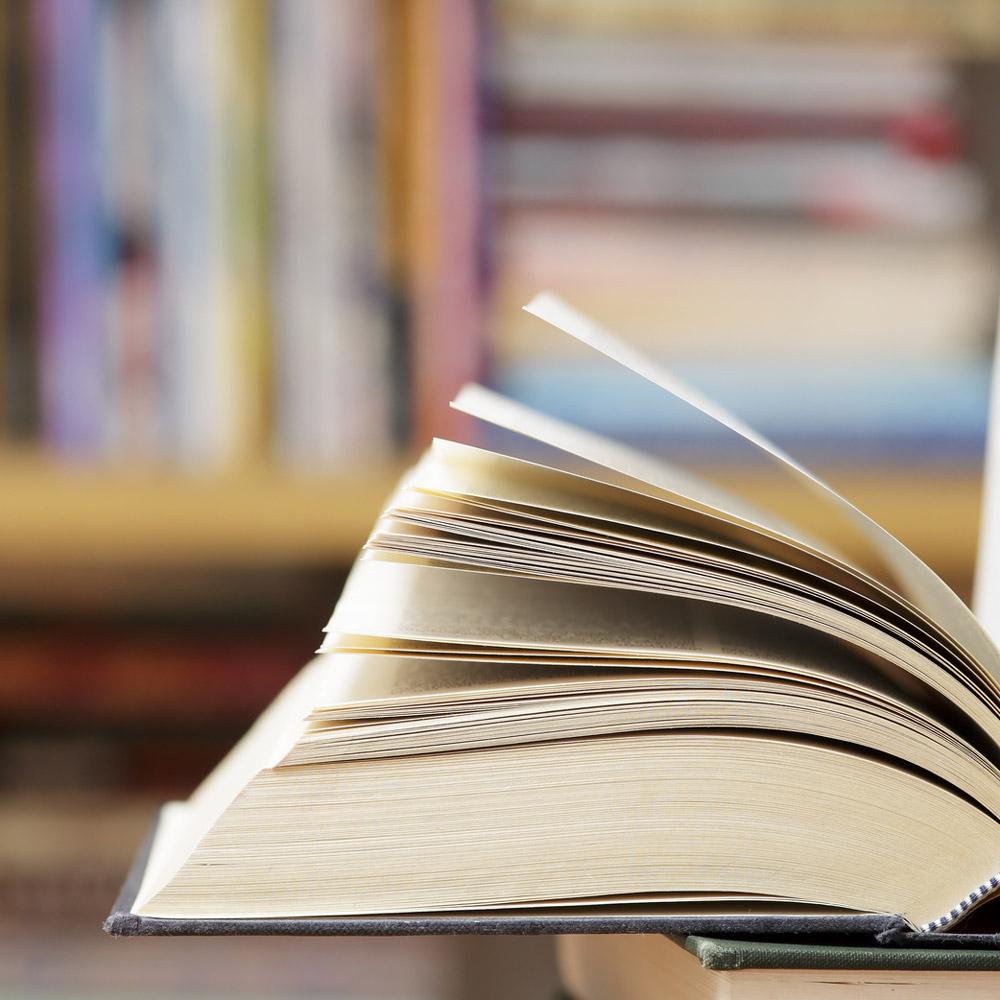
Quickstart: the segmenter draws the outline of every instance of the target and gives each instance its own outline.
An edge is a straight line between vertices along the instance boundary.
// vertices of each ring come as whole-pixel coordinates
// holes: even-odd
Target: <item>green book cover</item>
[[[676,940],[699,960],[704,968],[716,971],[733,971],[749,969],[840,969],[863,970],[959,971],[1000,971],[1000,951],[968,949],[892,948],[849,945],[831,945],[732,940],[690,935]]]

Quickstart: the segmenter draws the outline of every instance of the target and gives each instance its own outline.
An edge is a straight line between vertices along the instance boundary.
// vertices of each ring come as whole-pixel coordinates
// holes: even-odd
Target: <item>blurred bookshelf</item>
[[[0,522],[0,545],[6,564],[2,573],[17,573],[33,566],[169,567],[174,566],[348,566],[367,538],[374,517],[404,466],[349,470],[339,475],[297,476],[276,472],[269,466],[200,478],[152,469],[99,470],[68,467],[37,455],[0,458],[0,487],[4,496],[5,517]],[[978,530],[980,479],[978,468],[964,465],[940,473],[931,492],[923,469],[826,468],[827,478],[849,499],[881,523],[888,523],[908,545],[962,590],[973,562]],[[788,499],[783,479],[768,473],[724,466],[699,469],[723,485],[741,491],[758,506],[775,508]],[[72,506],[53,510],[53,497],[73,496]],[[800,519],[810,521],[809,505],[803,500]],[[850,554],[852,541],[845,536],[840,544]]]
[[[0,790],[0,926],[29,899],[67,920],[97,919],[153,802],[188,791],[314,650],[341,583],[391,486],[433,435],[491,443],[446,404],[465,381],[484,381],[525,403],[693,466],[766,507],[783,497],[781,483],[726,451],[712,434],[528,321],[519,306],[547,286],[618,330],[775,439],[902,539],[967,597],[978,529],[979,477],[1000,263],[1000,123],[1000,16],[993,0],[839,0],[834,3],[546,0],[367,2],[360,0],[10,0],[0,5],[0,55],[6,82],[0,115]],[[76,873],[80,843],[106,845],[91,874]]]
[[[96,467],[61,463],[39,453],[0,456],[0,489],[4,498],[4,515],[0,522],[0,547],[8,569],[60,564],[143,565],[345,565],[351,563],[369,532],[373,518],[402,469],[389,463],[375,469],[364,465],[313,475],[283,472],[266,463],[208,475],[183,474],[156,466]]]
[[[915,511],[914,481],[945,477],[974,508],[998,268],[995,197],[998,158],[990,111],[1000,39],[991,3],[716,4],[526,0],[455,7],[305,4],[90,1],[5,4],[1,27],[9,86],[4,106],[2,404],[1,486],[10,499],[0,543],[14,561],[348,563],[390,482],[433,434],[470,434],[446,403],[460,383],[475,378],[582,423],[657,450],[673,435],[690,462],[726,471],[731,459],[686,423],[661,430],[631,386],[606,377],[522,316],[518,306],[542,286],[560,291],[676,367],[805,460],[832,469],[848,494],[856,478],[884,506]],[[928,521],[926,551],[968,557]]]

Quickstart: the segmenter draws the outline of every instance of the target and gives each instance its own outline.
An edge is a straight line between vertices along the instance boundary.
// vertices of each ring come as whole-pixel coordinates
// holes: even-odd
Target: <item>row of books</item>
[[[626,380],[544,333],[520,308],[539,288],[552,288],[676,369],[788,446],[818,459],[857,458],[859,441],[871,458],[979,455],[985,418],[987,360],[995,321],[997,260],[987,157],[973,155],[976,118],[961,68],[931,47],[899,42],[677,35],[642,21],[628,3],[592,18],[561,16],[564,6],[525,3],[503,22],[491,67],[497,101],[495,287],[490,301],[495,384],[506,393],[535,406],[544,394],[556,416],[651,447],[660,448],[668,425],[694,454],[716,454],[717,441],[689,422],[675,423]]]
[[[124,0],[14,0],[0,14],[4,75],[9,80],[1,122],[5,160],[0,266],[4,437],[42,444],[72,459],[165,460],[198,467],[217,467],[270,451],[294,464],[328,468],[352,454],[381,455],[393,449],[404,432],[393,407],[405,375],[384,244],[388,156],[380,131],[380,106],[391,98],[379,49],[385,30],[377,4],[307,0],[291,4],[252,0],[128,2]]]
[[[962,72],[927,44],[676,36],[654,25],[641,31],[625,5],[617,28],[524,3],[502,8],[491,25],[473,4],[445,14],[429,4],[387,16],[380,4],[78,0],[16,1],[0,13],[8,92],[1,121],[9,167],[3,178],[0,353],[4,437],[42,443],[72,458],[153,459],[211,468],[269,453],[300,468],[333,468],[360,455],[375,459],[459,427],[446,402],[463,381],[490,371],[495,386],[529,404],[558,371],[560,416],[655,446],[660,427],[623,387],[549,341],[519,309],[540,288],[557,290],[685,372],[774,435],[816,457],[851,453],[860,435],[878,443],[873,455],[978,454],[985,408],[983,365],[995,313],[997,254],[991,224],[990,161],[969,152],[977,144]],[[801,385],[804,403],[773,412],[775,380]],[[691,434],[692,450],[713,455],[714,443]],[[596,383],[607,412],[591,412]]]

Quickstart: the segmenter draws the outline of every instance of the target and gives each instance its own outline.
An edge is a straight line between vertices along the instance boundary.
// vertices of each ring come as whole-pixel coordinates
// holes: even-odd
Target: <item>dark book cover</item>
[[[724,972],[752,969],[789,969],[947,971],[1000,971],[1000,951],[993,947],[943,949],[930,947],[895,948],[852,944],[827,944],[807,942],[784,942],[761,940],[737,940],[691,935],[677,941],[699,960],[704,968]]]

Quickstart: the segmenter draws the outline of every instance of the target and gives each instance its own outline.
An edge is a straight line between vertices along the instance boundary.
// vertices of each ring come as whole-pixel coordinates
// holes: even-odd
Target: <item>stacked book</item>
[[[719,939],[701,936],[626,935],[612,936],[565,936],[557,943],[561,977],[571,1000],[844,1000],[868,1000],[897,995],[916,1000],[987,1000],[996,996],[1000,987],[1000,950],[941,949],[888,949],[861,945]]]

